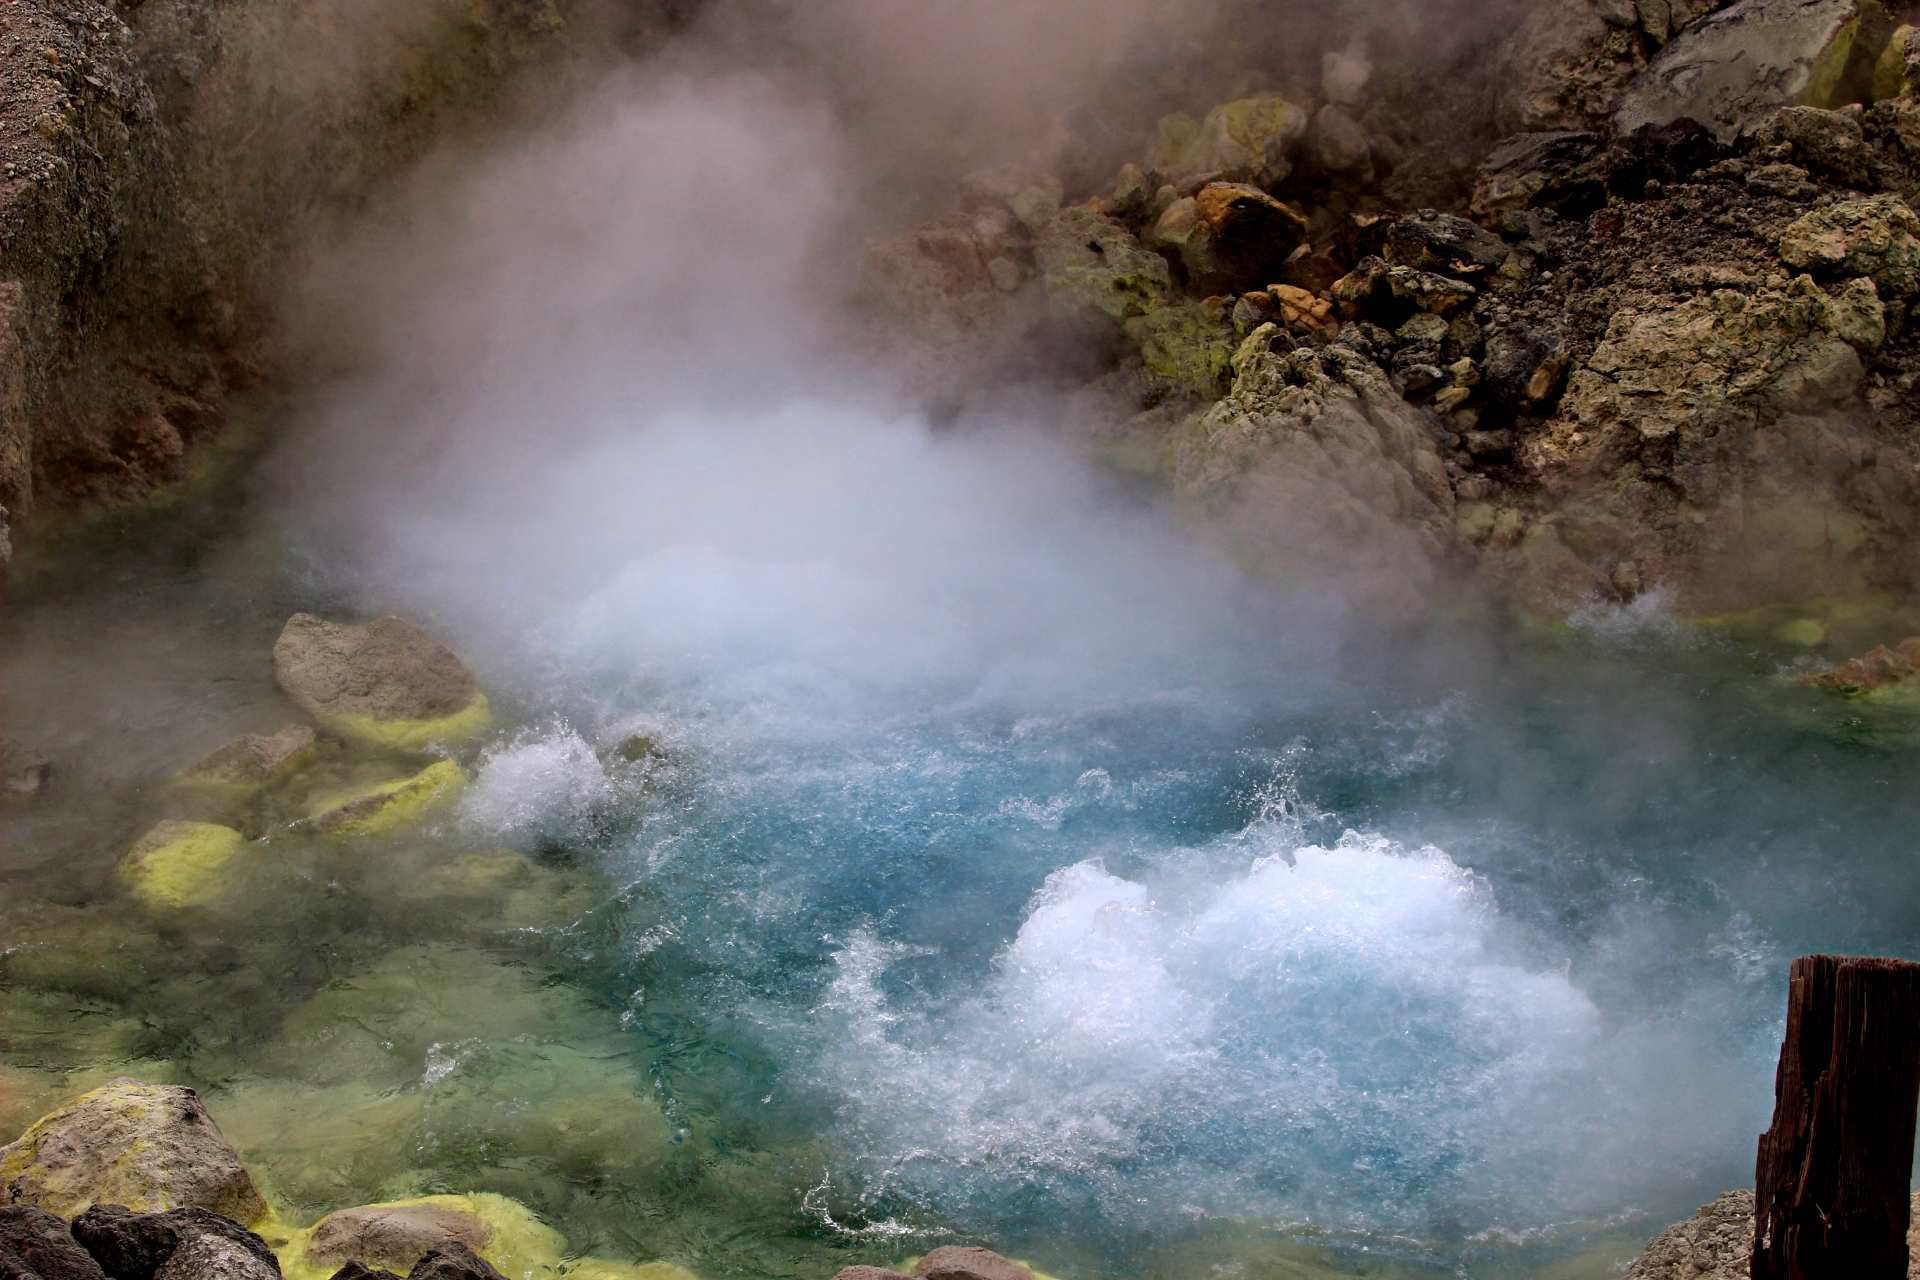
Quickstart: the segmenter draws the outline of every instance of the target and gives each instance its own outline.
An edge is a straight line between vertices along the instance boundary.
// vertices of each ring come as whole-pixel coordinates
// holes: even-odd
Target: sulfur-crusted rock
[[[1276,279],[1287,258],[1308,238],[1308,221],[1254,186],[1211,182],[1193,196],[1175,203],[1157,222],[1150,237],[1153,247],[1176,255],[1186,274],[1188,289],[1197,294],[1238,294]]]
[[[94,1257],[70,1233],[67,1223],[56,1215],[31,1205],[0,1205],[0,1270],[16,1274],[24,1272],[41,1280],[103,1280],[102,1268]]]
[[[493,1233],[486,1222],[463,1206],[429,1202],[372,1205],[338,1211],[317,1222],[303,1252],[306,1263],[313,1266],[337,1266],[351,1259],[404,1274],[434,1247],[456,1240],[476,1252],[485,1250]]]
[[[0,738],[0,804],[24,803],[31,800],[46,783],[51,774],[51,767],[48,761],[38,753],[6,738]]]
[[[1079,207],[1058,210],[1035,230],[1032,253],[1046,290],[1049,308],[1062,318],[1092,313],[1117,321],[1145,313],[1172,285],[1167,260],[1143,248],[1126,229],[1110,219]]]
[[[287,725],[270,735],[242,734],[180,775],[179,780],[187,785],[250,789],[276,781],[296,771],[312,757],[316,736],[308,726]]]
[[[1144,398],[1156,404],[1171,399],[1210,402],[1225,394],[1232,381],[1231,361],[1236,345],[1233,329],[1217,310],[1178,296],[1169,297],[1124,324],[1124,331],[1140,357],[1139,379]]]
[[[361,626],[334,624],[304,613],[292,616],[273,648],[275,680],[287,695],[341,736],[385,746],[418,749],[432,742],[455,743],[483,730],[490,720],[487,702],[466,665],[430,635],[406,621],[388,616]]]
[[[330,834],[378,834],[422,820],[454,802],[466,785],[466,775],[453,761],[440,761],[410,777],[385,782],[342,795],[327,795],[313,802],[309,818],[315,829]]]
[[[1754,132],[1780,108],[1795,105],[1831,107],[1858,100],[1870,91],[1873,68],[1892,31],[1886,9],[1868,0],[1739,0],[1735,4],[1698,21],[1666,45],[1620,97],[1612,124],[1619,135],[1689,117],[1708,128],[1724,143]]]
[[[279,1267],[269,1254],[265,1260],[252,1250],[224,1236],[213,1234],[199,1234],[184,1240],[155,1273],[154,1280],[280,1280]]]
[[[1908,680],[1920,672],[1920,636],[1909,637],[1890,649],[1882,645],[1829,671],[1798,677],[1794,683],[1850,694],[1869,693],[1881,688]]]
[[[220,874],[247,845],[242,833],[221,825],[169,819],[158,823],[136,843],[122,864],[122,874],[135,893],[146,900],[175,907],[206,899],[219,888]]]
[[[183,1242],[199,1235],[218,1235],[251,1253],[278,1274],[278,1263],[265,1240],[229,1217],[196,1206],[140,1214],[118,1204],[95,1204],[73,1220],[72,1234],[100,1264],[110,1280],[150,1280]]]
[[[1182,112],[1160,120],[1147,166],[1176,180],[1210,174],[1231,182],[1270,188],[1285,180],[1292,171],[1298,148],[1308,129],[1309,117],[1303,108],[1277,95],[1260,95],[1215,106],[1198,125]]]
[[[1250,555],[1286,575],[1312,564],[1335,566],[1372,606],[1404,608],[1452,538],[1453,496],[1432,436],[1418,411],[1405,402],[1379,367],[1343,345],[1295,349],[1277,325],[1268,324],[1251,333],[1235,357],[1236,378],[1231,394],[1188,427],[1179,449],[1175,484],[1184,497],[1223,513]]]
[[[1841,202],[1803,216],[1784,229],[1779,242],[1780,258],[1793,269],[1835,276],[1872,278],[1883,299],[1904,298],[1920,291],[1920,219],[1898,196],[1884,195]]]
[[[191,1088],[151,1085],[123,1077],[79,1097],[36,1122],[19,1140],[0,1150],[0,1190],[10,1202],[31,1204],[68,1218],[97,1203],[118,1204],[149,1212],[194,1205],[247,1224],[260,1220],[268,1209],[240,1160]]]
[[[948,1246],[933,1250],[915,1265],[913,1274],[927,1280],[1034,1280],[1033,1273],[1025,1266],[984,1248],[957,1246]]]

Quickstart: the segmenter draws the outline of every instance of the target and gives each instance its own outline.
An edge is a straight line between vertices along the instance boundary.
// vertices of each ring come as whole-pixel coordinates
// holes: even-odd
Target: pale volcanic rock
[[[384,617],[360,626],[331,623],[309,614],[294,614],[273,647],[275,681],[292,700],[344,736],[402,749],[420,749],[432,741],[449,741],[471,736],[489,723],[488,707],[471,671],[456,655],[418,626],[395,617]]]
[[[977,1247],[948,1246],[933,1250],[915,1265],[913,1274],[927,1280],[1034,1280],[1033,1273],[1026,1267],[989,1250]]]
[[[0,1189],[9,1201],[34,1205],[68,1218],[97,1203],[121,1204],[145,1212],[198,1205],[247,1225],[264,1217],[268,1209],[240,1159],[191,1088],[153,1085],[123,1077],[77,1098],[34,1123],[20,1139],[0,1150]]]
[[[305,1259],[314,1266],[339,1265],[351,1260],[404,1274],[433,1248],[456,1240],[476,1252],[486,1247],[494,1232],[479,1216],[436,1204],[379,1204],[336,1211],[317,1223],[305,1251]]]
[[[295,724],[286,726],[269,735],[242,734],[181,774],[183,781],[224,786],[257,786],[275,781],[295,771],[311,758],[316,738],[310,727]]]

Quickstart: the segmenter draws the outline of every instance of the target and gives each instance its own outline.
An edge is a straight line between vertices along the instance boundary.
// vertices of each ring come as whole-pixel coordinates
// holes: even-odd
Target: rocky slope
[[[1909,394],[1920,371],[1908,320],[1920,103],[1911,86],[1909,28],[1886,8],[1840,0],[1811,5],[1548,0],[1507,39],[1439,72],[1373,67],[1350,54],[1328,53],[1319,84],[1165,118],[1109,187],[1074,192],[1042,170],[981,173],[962,183],[959,212],[872,249],[867,298],[923,394],[949,405],[1070,339],[1105,365],[1076,396],[1070,424],[1120,465],[1157,477],[1188,502],[1222,516],[1245,555],[1284,574],[1329,563],[1348,591],[1390,608],[1410,607],[1438,577],[1465,570],[1550,609],[1666,587],[1690,610],[1741,608],[1773,599],[1910,590],[1920,448]],[[1475,147],[1470,186],[1439,157]],[[1447,110],[1423,113],[1407,85],[1430,86]]]

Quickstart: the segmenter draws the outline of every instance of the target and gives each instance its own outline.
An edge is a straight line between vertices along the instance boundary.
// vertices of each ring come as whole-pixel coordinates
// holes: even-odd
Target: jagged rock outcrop
[[[268,1210],[241,1161],[191,1088],[151,1085],[123,1077],[79,1097],[39,1120],[11,1145],[0,1148],[0,1189],[11,1203],[32,1205],[69,1218],[96,1204],[117,1204],[148,1212],[195,1205],[244,1223],[257,1222]]]
[[[1694,1218],[1672,1226],[1649,1242],[1643,1254],[1628,1268],[1625,1280],[1748,1280],[1754,1232],[1754,1198],[1751,1189],[1726,1193],[1700,1209]],[[1915,1225],[1909,1232],[1908,1280],[1920,1280],[1920,1197],[1916,1197]]]
[[[1880,646],[1859,657],[1850,660],[1830,670],[1798,677],[1793,683],[1848,694],[1866,694],[1891,686],[1900,685],[1920,674],[1920,636],[1906,638],[1892,648]]]

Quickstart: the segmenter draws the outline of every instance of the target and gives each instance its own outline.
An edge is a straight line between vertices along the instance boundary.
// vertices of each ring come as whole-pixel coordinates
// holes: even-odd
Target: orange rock
[[[1920,635],[1903,639],[1892,649],[1882,646],[1829,671],[1797,678],[1794,683],[1846,693],[1864,693],[1920,674]]]

